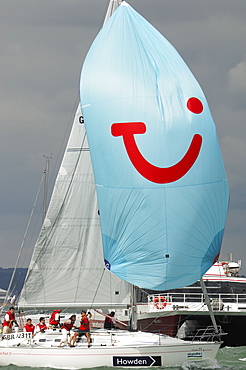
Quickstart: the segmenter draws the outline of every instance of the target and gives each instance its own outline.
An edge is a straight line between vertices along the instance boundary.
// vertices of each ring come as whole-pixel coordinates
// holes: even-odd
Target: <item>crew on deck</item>
[[[45,319],[44,317],[40,317],[39,322],[36,326],[36,331],[37,333],[40,332],[44,333],[45,331],[46,329],[47,331],[47,327],[45,323]]]
[[[17,320],[16,322],[15,315],[15,309],[12,305],[9,310],[5,315],[3,325],[3,334],[13,333],[11,332],[13,332],[12,328],[14,323],[18,328]]]
[[[26,332],[31,332],[33,336],[35,335],[36,331],[36,329],[34,325],[32,324],[32,320],[29,318],[28,317],[26,325],[23,327],[23,331]]]
[[[109,330],[113,328],[114,330],[116,327],[116,322],[114,316],[115,316],[115,312],[112,311],[110,314],[105,317],[104,325],[104,329],[109,329]]]
[[[62,340],[59,345],[58,347],[61,347],[62,345],[63,344],[68,343],[68,335],[69,335],[72,328],[75,327],[74,324],[76,320],[76,315],[72,315],[69,319],[65,321],[61,328],[62,330]],[[72,343],[72,339],[71,337],[70,345],[72,347],[74,347],[74,344]]]
[[[90,312],[89,311],[87,315],[86,312],[87,311],[82,310],[81,315],[80,326],[78,330],[76,331],[71,339],[71,346],[74,346],[76,342],[78,336],[80,337],[83,335],[85,335],[87,339],[88,347],[88,348],[91,347],[90,334],[90,324],[89,319],[92,316]]]
[[[59,309],[53,311],[49,320],[49,327],[53,329],[59,327],[60,325],[60,314],[61,310]]]

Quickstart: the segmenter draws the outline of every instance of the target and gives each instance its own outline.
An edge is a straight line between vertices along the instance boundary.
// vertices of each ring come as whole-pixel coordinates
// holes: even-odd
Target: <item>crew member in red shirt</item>
[[[49,320],[49,326],[50,324],[51,328],[55,328],[59,326],[60,324],[60,314],[61,310],[59,309],[53,311]]]
[[[40,317],[39,322],[36,326],[36,332],[43,332],[41,333],[45,332],[46,329],[47,331],[47,327],[45,323],[45,319],[44,317]]]
[[[75,327],[74,324],[76,320],[76,315],[72,315],[69,319],[65,321],[61,328],[62,330],[62,340],[59,345],[58,347],[60,347],[67,342],[68,342],[68,335],[73,327]],[[74,347],[74,345],[71,345],[71,347]]]
[[[90,319],[91,315],[88,311],[88,315],[87,316],[86,311],[83,310],[81,313],[80,327],[79,328],[74,334],[72,338],[71,339],[71,344],[73,347],[76,341],[78,335],[80,337],[83,335],[85,335],[87,339],[88,347],[91,347],[90,334],[90,323],[88,317],[89,317]]]
[[[13,333],[12,332],[12,328],[14,322],[16,326],[18,326],[17,322],[15,318],[15,309],[14,307],[10,307],[9,311],[5,314],[3,325],[3,334]]]
[[[26,332],[31,332],[33,336],[35,335],[36,331],[35,327],[32,323],[32,321],[29,317],[29,319],[27,319],[27,323],[26,324],[23,328],[23,331]]]

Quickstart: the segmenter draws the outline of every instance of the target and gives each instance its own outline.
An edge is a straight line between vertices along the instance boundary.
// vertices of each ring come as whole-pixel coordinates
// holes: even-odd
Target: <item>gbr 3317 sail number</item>
[[[31,339],[32,337],[32,333],[30,332],[19,332],[15,333],[7,334],[4,335],[4,339],[8,340],[19,339]]]

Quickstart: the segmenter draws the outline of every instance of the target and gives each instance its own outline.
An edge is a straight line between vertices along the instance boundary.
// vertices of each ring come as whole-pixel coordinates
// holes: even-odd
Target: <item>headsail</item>
[[[46,218],[36,244],[24,286],[19,301],[19,306],[28,307],[64,307],[69,308],[90,306],[95,307],[127,305],[130,301],[130,288],[128,284],[110,273],[104,267],[102,248],[102,241],[95,185],[86,133],[83,123],[82,112],[79,104],[75,116],[71,133],[54,189]],[[121,0],[110,0],[104,21],[104,25],[122,1]]]
[[[174,288],[189,285],[200,278],[213,263],[220,250],[227,212],[229,194],[226,176],[213,120],[205,97],[198,83],[178,53],[159,32],[124,1],[97,36],[86,58],[81,74],[81,101],[91,153],[97,189],[101,220],[105,261],[109,269],[123,279],[141,287],[158,290]]]
[[[88,145],[80,107],[76,113],[69,141],[55,185],[46,217],[34,251],[26,279],[19,302],[19,307],[62,307],[66,308],[77,307],[91,307],[115,306],[129,303],[129,289],[127,284],[107,271],[104,266],[101,242],[100,224],[94,179]]]

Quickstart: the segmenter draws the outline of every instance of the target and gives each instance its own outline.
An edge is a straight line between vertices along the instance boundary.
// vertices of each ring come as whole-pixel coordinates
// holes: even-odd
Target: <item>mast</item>
[[[122,2],[122,0],[110,0],[109,3],[106,14],[103,25],[104,26],[105,24],[114,12]]]
[[[132,285],[131,294],[131,309],[130,322],[130,326],[129,330],[132,331],[136,331],[137,329],[137,287],[134,285]]]

